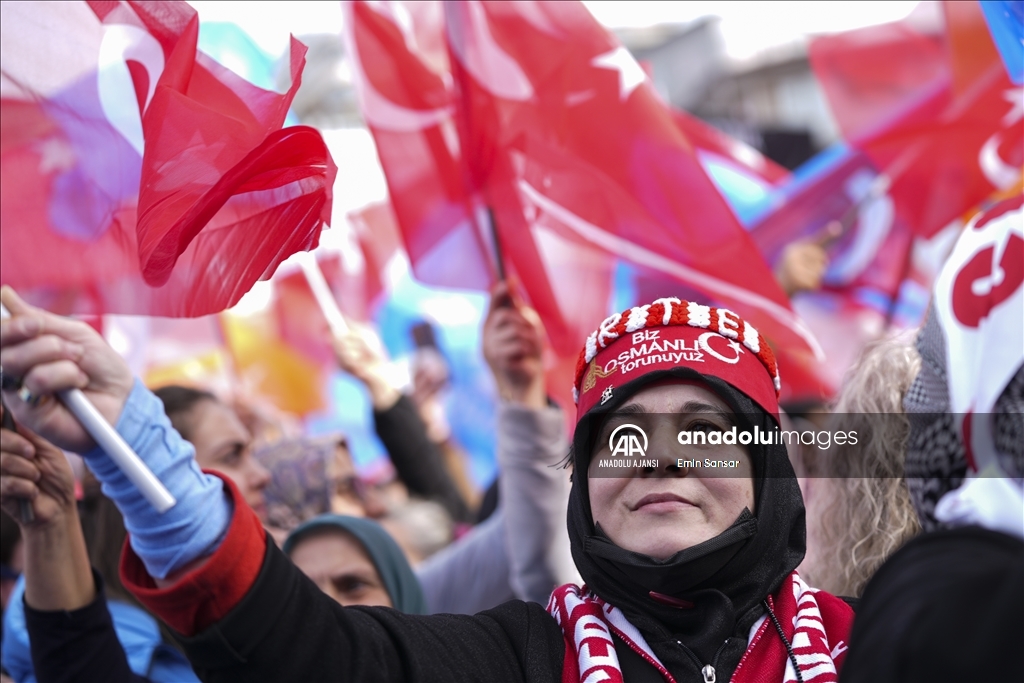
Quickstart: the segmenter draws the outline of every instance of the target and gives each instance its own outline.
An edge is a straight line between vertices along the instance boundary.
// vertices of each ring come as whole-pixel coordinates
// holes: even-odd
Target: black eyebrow
[[[719,406],[699,401],[695,401],[691,400],[684,404],[679,412],[686,413],[718,413],[726,415],[729,414]]]
[[[645,407],[639,404],[634,403],[621,408],[615,411],[615,414],[645,414],[648,412]]]
[[[735,416],[732,412],[717,405],[704,402],[697,400],[692,400],[685,403],[677,413],[682,414],[711,414],[719,416],[730,424],[735,424]],[[641,404],[634,403],[623,407],[608,415],[610,417],[617,415],[632,415],[647,414],[649,411]]]
[[[686,402],[677,413],[713,413],[731,419],[733,416],[731,412],[716,405],[695,400]],[[646,414],[649,412],[643,404],[633,403],[616,410],[613,414]]]
[[[717,415],[730,424],[736,424],[736,417],[734,413],[719,406],[699,401],[689,401],[682,406],[680,413],[711,414]]]

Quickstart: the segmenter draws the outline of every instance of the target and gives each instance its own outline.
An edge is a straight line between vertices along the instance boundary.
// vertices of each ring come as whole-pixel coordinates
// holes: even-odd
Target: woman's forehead
[[[666,379],[646,386],[628,399],[619,409],[638,408],[644,412],[658,413],[699,412],[698,406],[711,406],[725,412],[732,413],[732,408],[705,384],[697,380],[675,379]]]

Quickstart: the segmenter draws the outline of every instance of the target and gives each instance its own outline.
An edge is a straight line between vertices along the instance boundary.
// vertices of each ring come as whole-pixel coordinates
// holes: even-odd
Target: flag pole
[[[349,326],[346,321],[329,286],[315,255],[311,252],[301,252],[298,257],[301,268],[317,303],[328,323],[331,333],[335,335],[342,335],[349,333]]]
[[[57,392],[57,395],[66,408],[75,416],[85,430],[114,462],[159,514],[165,512],[176,504],[176,500],[142,460],[107,421],[79,388]],[[0,317],[7,318],[11,317],[6,307],[0,304]]]
[[[501,282],[507,281],[507,274],[505,266],[503,252],[499,236],[498,228],[493,209],[487,206],[487,215],[489,223],[490,234],[493,245],[497,278]]]

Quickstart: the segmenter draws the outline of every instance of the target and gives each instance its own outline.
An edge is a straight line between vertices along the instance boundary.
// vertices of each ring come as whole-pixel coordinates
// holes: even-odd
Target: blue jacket
[[[133,672],[156,683],[189,683],[199,680],[191,668],[187,659],[177,650],[164,643],[156,620],[138,607],[121,602],[109,601],[108,606],[117,636]],[[23,576],[16,584],[4,615],[3,640],[0,649],[0,661],[17,683],[35,683],[36,679],[31,656],[29,635],[27,631],[23,599],[25,587]]]

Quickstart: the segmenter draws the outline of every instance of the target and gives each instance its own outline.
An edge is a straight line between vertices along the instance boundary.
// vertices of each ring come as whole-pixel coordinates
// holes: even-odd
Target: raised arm
[[[469,522],[472,515],[454,480],[446,468],[443,457],[437,445],[429,439],[426,428],[412,401],[392,386],[383,373],[384,360],[358,331],[351,331],[334,339],[335,353],[341,368],[361,381],[368,390],[373,408],[376,431],[386,449],[400,479],[412,494],[439,502],[457,522]]]
[[[103,493],[117,504],[124,517],[132,545],[155,580],[172,582],[177,574],[194,567],[216,549],[226,532],[233,508],[218,478],[202,472],[195,463],[193,449],[172,427],[159,400],[132,376],[125,362],[90,326],[29,306],[5,286],[2,299],[14,317],[3,321],[0,330],[0,363],[21,389],[4,391],[4,399],[18,422],[63,449],[83,454],[87,464],[102,484]],[[164,514],[158,514],[115,464],[102,452],[76,419],[53,394],[71,388],[81,389],[106,420],[113,424],[179,502]]]
[[[26,585],[25,600],[37,610],[76,610],[92,602],[96,594],[87,552],[75,502],[73,474],[64,454],[53,445],[23,427],[18,433],[5,429],[0,430],[0,499],[5,510],[20,524],[24,544]],[[19,499],[29,501],[33,512],[32,521],[26,523],[19,515]]]
[[[510,582],[516,595],[522,599],[544,603],[555,586],[576,580],[576,572],[571,556],[565,521],[569,489],[568,473],[558,465],[569,452],[563,414],[547,397],[542,355],[544,334],[539,318],[533,310],[514,302],[505,283],[495,289],[483,333],[484,355],[494,375],[501,400],[498,415],[498,447],[500,504],[505,520],[505,539],[510,565]]]
[[[26,630],[6,633],[4,664],[20,678],[31,674],[41,683],[87,680],[129,681],[142,680],[132,673],[103,596],[94,580],[75,503],[73,474],[64,454],[51,444],[23,427],[18,432],[0,429],[0,503],[21,525],[25,556],[24,599],[8,606],[12,619]],[[28,500],[33,513],[31,522],[19,516],[19,500]]]

